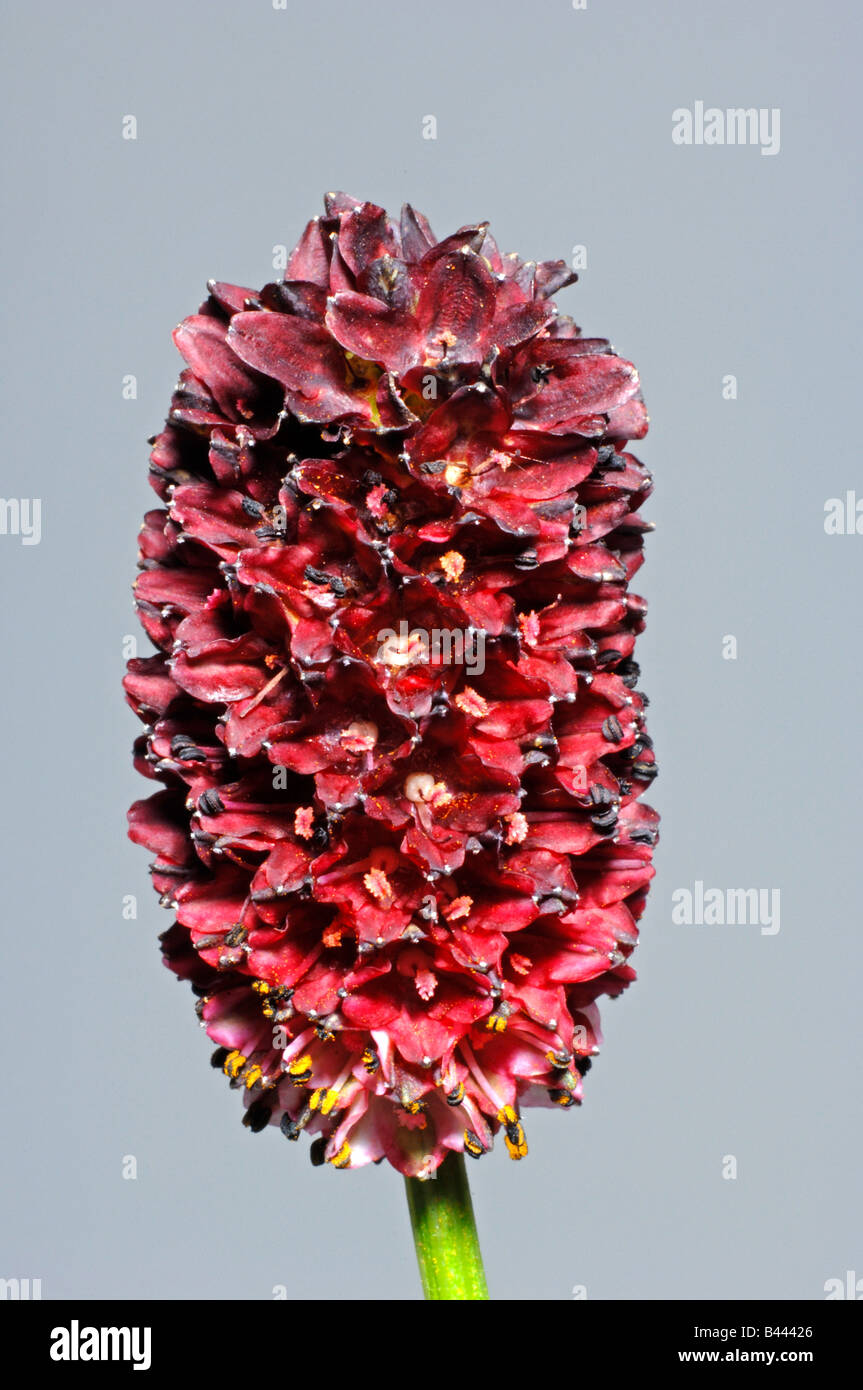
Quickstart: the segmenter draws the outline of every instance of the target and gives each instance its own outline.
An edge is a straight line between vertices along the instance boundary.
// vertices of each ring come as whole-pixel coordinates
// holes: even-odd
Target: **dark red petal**
[[[329,191],[324,196],[324,203],[327,214],[332,217],[344,213],[348,213],[363,207],[362,201],[342,191]]]
[[[496,293],[494,280],[482,258],[464,248],[437,259],[426,274],[418,299],[416,313],[417,322],[426,342],[427,359],[431,362],[443,360],[456,363],[482,361],[489,349],[494,318]]]
[[[524,303],[511,305],[497,315],[494,326],[495,342],[502,347],[510,347],[518,345],[537,334],[555,318],[555,308],[551,304],[535,301],[529,301]]]
[[[648,431],[649,419],[646,408],[640,397],[628,401],[623,405],[613,408],[609,414],[607,432],[610,438],[629,439],[642,439]]]
[[[402,250],[406,259],[410,261],[419,261],[435,244],[435,237],[425,216],[413,208],[409,203],[405,203],[402,208],[400,226]]]
[[[182,803],[173,792],[161,791],[144,800],[136,801],[128,811],[129,839],[144,846],[159,857],[160,861],[180,865],[186,864],[192,855],[187,823],[183,814]]]
[[[420,465],[427,460],[439,460],[445,457],[448,451],[468,442],[475,436],[504,431],[511,420],[505,398],[483,383],[474,385],[461,387],[432,412],[420,430],[408,441],[407,448],[411,460]]]
[[[315,218],[308,223],[300,240],[289,258],[285,272],[285,280],[308,282],[326,290],[329,283],[329,241],[319,219]]]
[[[478,252],[485,239],[488,223],[467,224],[431,247],[422,258],[421,269],[426,272],[440,259],[450,257],[453,253],[464,250],[474,252]]]
[[[254,297],[256,292],[251,289],[222,282],[211,280],[206,284],[210,294],[217,304],[229,315],[242,311],[245,307],[247,300]]]
[[[574,422],[609,412],[626,403],[639,389],[638,376],[632,364],[614,356],[594,354],[575,354],[567,361],[557,361],[548,379],[538,382],[534,390],[516,405],[515,414],[522,421],[529,421],[536,427],[552,425],[562,422]]]
[[[231,322],[228,338],[231,348],[246,363],[280,383],[289,394],[292,407],[296,406],[306,418],[325,421],[356,413],[369,415],[368,404],[357,394],[351,394],[347,386],[348,373],[343,355],[324,327],[304,319],[262,311],[237,314]]]
[[[538,298],[546,299],[553,295],[563,288],[577,281],[579,277],[564,260],[538,262],[535,272],[536,293]]]
[[[384,209],[367,202],[342,217],[338,237],[339,251],[353,274],[358,275],[372,262],[383,256],[397,254],[399,248]]]
[[[251,416],[259,390],[258,385],[227,345],[224,326],[214,319],[199,315],[186,318],[174,331],[174,340],[180,352],[196,374],[210,389],[220,408],[232,418],[242,418]]]
[[[343,292],[329,299],[326,312],[326,325],[332,335],[342,347],[362,358],[376,362],[398,374],[405,371],[422,357],[422,339],[415,322],[377,299],[353,292]]]
[[[324,288],[310,282],[302,281],[285,280],[270,283],[263,288],[258,299],[265,308],[317,321],[321,320],[325,314],[327,294]]]

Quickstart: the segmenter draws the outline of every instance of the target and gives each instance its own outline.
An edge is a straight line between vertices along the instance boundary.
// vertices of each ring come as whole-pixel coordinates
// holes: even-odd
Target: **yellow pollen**
[[[309,1100],[309,1106],[313,1111],[320,1109],[321,1115],[328,1115],[335,1107],[339,1097],[339,1092],[333,1089],[319,1088],[314,1091]]]
[[[242,1068],[245,1064],[247,1059],[240,1051],[235,1049],[229,1053],[223,1065],[224,1073],[231,1078],[236,1078]]]
[[[510,1157],[516,1161],[526,1156],[528,1152],[528,1148],[523,1129],[520,1123],[515,1126],[514,1137],[510,1137],[510,1133],[505,1133],[505,1141]]]
[[[457,920],[469,916],[471,910],[473,906],[473,900],[470,896],[462,895],[453,900],[447,907],[443,909],[443,915],[449,921]]]
[[[346,1140],[337,1152],[329,1161],[335,1168],[344,1168],[349,1166],[350,1161],[351,1149],[349,1144]]]
[[[461,578],[465,568],[465,561],[463,556],[454,549],[445,553],[441,558],[441,566],[450,582],[456,582]]]
[[[296,1080],[303,1078],[307,1080],[311,1078],[312,1070],[312,1059],[310,1055],[306,1054],[299,1058],[296,1058],[290,1062],[287,1069],[290,1076]]]
[[[250,1068],[246,1075],[245,1082],[247,1089],[252,1089],[255,1084],[264,1077],[261,1067],[256,1065]]]
[[[339,1097],[339,1092],[334,1089],[328,1089],[321,1104],[321,1113],[326,1116],[336,1107]]]
[[[472,1131],[466,1130],[464,1134],[464,1147],[472,1156],[477,1157],[481,1156],[485,1151],[477,1137]]]
[[[434,809],[438,809],[449,804],[454,800],[453,793],[449,791],[445,783],[441,782],[436,782],[432,790],[432,793],[429,799],[430,803]]]

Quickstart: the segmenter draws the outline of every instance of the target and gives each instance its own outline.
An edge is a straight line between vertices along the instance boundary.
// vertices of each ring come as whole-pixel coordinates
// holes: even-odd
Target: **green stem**
[[[488,1300],[488,1294],[463,1156],[452,1152],[444,1160],[433,1179],[423,1180],[406,1177],[405,1182],[417,1257],[425,1298],[431,1300]]]

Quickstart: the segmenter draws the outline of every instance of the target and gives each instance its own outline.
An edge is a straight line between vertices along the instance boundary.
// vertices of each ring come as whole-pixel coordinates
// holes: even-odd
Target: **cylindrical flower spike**
[[[163,788],[130,810],[131,837],[154,853],[153,884],[177,920],[162,938],[167,965],[194,986],[201,1022],[217,1047],[213,1060],[244,1095],[246,1126],[314,1136],[312,1158],[345,1169],[385,1159],[408,1177],[429,1177],[450,1150],[479,1159],[500,1132],[513,1159],[527,1154],[523,1112],[532,1105],[573,1106],[600,1040],[596,998],[625,988],[649,878],[658,817],[639,800],[656,771],[632,654],[646,606],[628,587],[640,564],[650,474],[625,446],[648,429],[635,368],[556,311],[550,295],[576,278],[562,262],[527,262],[500,253],[485,224],[467,226],[440,242],[409,205],[397,227],[380,207],[334,193],[290,256],[284,278],[258,291],[210,281],[207,301],[174,332],[185,362],[165,427],[152,444],[151,481],[163,504],[144,518],[135,602],[157,654],[130,661],[124,688],[147,728],[136,744],[137,766]]]

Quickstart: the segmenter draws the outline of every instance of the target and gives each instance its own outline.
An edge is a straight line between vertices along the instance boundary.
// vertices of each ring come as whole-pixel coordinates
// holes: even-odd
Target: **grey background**
[[[859,6],[847,4],[594,0],[580,13],[567,0],[375,3],[182,0],[80,5],[6,4],[4,186],[11,194],[1,267],[9,330],[4,351],[2,495],[43,499],[42,544],[0,535],[3,641],[3,1142],[1,1276],[42,1278],[43,1296],[269,1299],[279,1283],[296,1299],[411,1299],[419,1296],[400,1177],[384,1166],[350,1174],[311,1169],[304,1146],[249,1134],[196,1026],[190,994],[161,967],[154,937],[170,923],[149,887],[146,853],[125,841],[125,806],[149,789],[130,769],[136,722],[121,700],[122,637],[138,631],[129,599],[140,516],[149,505],[146,437],[160,427],[179,365],[169,330],[199,304],[208,275],[254,285],[272,278],[272,245],[293,242],[330,187],[397,207],[406,197],[426,212],[440,237],[466,221],[488,217],[503,249],[542,259],[588,246],[588,268],[560,305],[639,364],[653,426],[637,450],[657,475],[647,562],[636,586],[652,604],[640,654],[661,770],[652,799],[664,820],[634,988],[603,1009],[606,1043],[579,1111],[528,1114],[529,1160],[513,1165],[502,1150],[470,1170],[493,1296],[564,1300],[581,1283],[591,1298],[823,1298],[824,1281],[863,1267],[855,1184],[861,1133],[856,1071],[860,950],[859,590],[863,537],[824,534],[824,500],[863,484],[854,444],[860,274],[853,162],[859,103]],[[670,112],[700,99],[707,105],[781,107],[781,151],[674,146]],[[670,895],[700,878],[709,886],[780,888],[782,928],[673,926]],[[122,920],[122,896],[138,895],[138,921]],[[724,374],[738,375],[739,399],[722,400]],[[138,117],[138,141],[121,139],[123,115]],[[124,374],[137,374],[138,400],[121,399]],[[738,660],[722,660],[723,635],[738,637]],[[138,1180],[122,1180],[123,1155],[138,1157]],[[438,140],[420,138],[425,114],[437,115]],[[738,1158],[737,1181],[720,1176],[725,1154]]]

